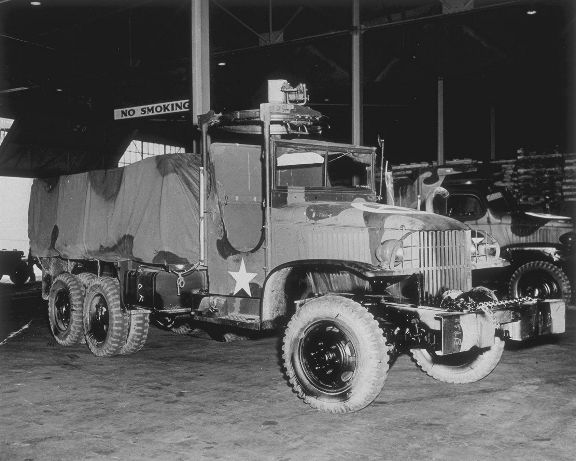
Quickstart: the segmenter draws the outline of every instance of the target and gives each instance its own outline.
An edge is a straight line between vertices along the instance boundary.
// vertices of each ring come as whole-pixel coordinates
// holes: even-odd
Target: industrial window
[[[14,121],[13,119],[4,118],[0,117],[0,144],[2,143]]]
[[[139,140],[133,140],[128,147],[118,163],[119,167],[125,166],[150,157],[161,155],[179,153],[184,153],[185,151],[184,147],[171,145],[147,142]]]

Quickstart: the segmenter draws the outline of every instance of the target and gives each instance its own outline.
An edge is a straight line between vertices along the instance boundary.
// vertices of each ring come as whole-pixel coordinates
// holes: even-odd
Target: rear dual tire
[[[48,302],[48,317],[50,329],[53,336],[58,343],[63,346],[70,346],[79,342],[83,334],[83,329],[82,318],[84,294],[82,285],[78,278],[69,273],[60,273],[54,280],[49,291]]]
[[[97,356],[109,356],[129,354],[139,351],[145,344],[149,328],[149,312],[138,311],[126,312],[121,305],[119,284],[116,279],[109,277],[100,277],[91,283],[87,289],[84,304],[83,322],[87,345],[93,354]]]

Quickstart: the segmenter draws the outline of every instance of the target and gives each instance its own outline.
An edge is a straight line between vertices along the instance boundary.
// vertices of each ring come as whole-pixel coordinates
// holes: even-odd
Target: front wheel
[[[327,295],[312,300],[304,304],[294,315],[287,326],[283,342],[283,360],[288,378],[294,390],[307,404],[319,410],[334,413],[341,413],[357,411],[367,406],[379,395],[387,375],[390,349],[387,345],[382,331],[374,317],[361,305],[349,299],[332,295]]]

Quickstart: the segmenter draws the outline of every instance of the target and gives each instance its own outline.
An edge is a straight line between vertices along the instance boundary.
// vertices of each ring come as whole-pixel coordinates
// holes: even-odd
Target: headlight
[[[404,252],[401,240],[392,239],[384,241],[376,250],[375,255],[378,261],[380,261],[380,266],[384,268],[394,269],[402,264],[404,259]]]
[[[477,230],[472,232],[471,243],[471,254],[473,258],[473,262],[478,262],[480,258],[484,259],[487,258],[500,258],[500,246],[496,240],[489,234],[484,231]]]

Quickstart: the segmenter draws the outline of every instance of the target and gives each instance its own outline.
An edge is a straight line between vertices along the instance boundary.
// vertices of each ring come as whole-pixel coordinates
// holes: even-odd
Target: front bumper
[[[520,341],[544,335],[565,333],[565,304],[563,300],[534,300],[516,303],[515,301],[496,303],[490,309],[469,311],[452,311],[424,306],[410,308],[400,307],[401,310],[412,309],[417,312],[419,320],[430,330],[434,332],[438,338],[434,348],[437,355],[445,355],[468,351],[473,348],[487,348],[492,346],[496,335],[509,340]]]

